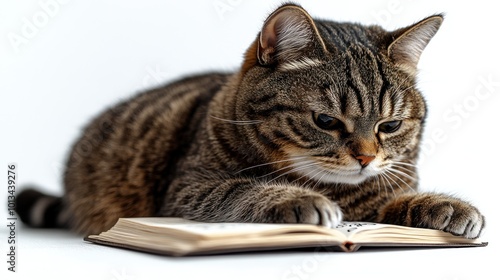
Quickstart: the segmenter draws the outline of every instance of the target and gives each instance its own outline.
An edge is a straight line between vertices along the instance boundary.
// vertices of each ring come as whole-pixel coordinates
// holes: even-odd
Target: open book
[[[352,252],[363,246],[389,247],[393,246],[404,247],[459,247],[484,246],[488,244],[477,239],[467,239],[450,234],[443,231],[364,222],[344,222],[333,229],[320,226],[301,224],[266,224],[244,223],[205,223],[176,218],[122,218],[109,230],[98,235],[90,235],[84,240],[100,244],[125,248],[159,254],[178,256],[211,254],[248,251],[331,246],[338,250]]]

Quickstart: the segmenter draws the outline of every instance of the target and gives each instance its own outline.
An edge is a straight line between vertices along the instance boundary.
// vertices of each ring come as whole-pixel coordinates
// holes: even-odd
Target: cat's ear
[[[318,55],[326,49],[323,41],[319,34],[312,18],[302,7],[292,4],[287,4],[282,6],[275,11],[267,18],[257,39],[247,53],[246,57],[249,64],[258,63],[264,66],[268,66],[277,65],[285,63],[293,63],[299,61],[315,61]]]
[[[392,32],[389,34],[392,40],[393,40],[388,47],[388,54],[391,60],[407,72],[412,75],[416,74],[418,62],[423,51],[438,30],[443,20],[443,15],[435,15],[426,18],[415,24]]]

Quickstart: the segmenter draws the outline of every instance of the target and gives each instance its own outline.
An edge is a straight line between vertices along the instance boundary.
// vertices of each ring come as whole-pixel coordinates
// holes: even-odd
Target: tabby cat
[[[194,220],[216,222],[304,223],[334,227],[342,220],[359,220],[438,229],[469,238],[479,237],[484,225],[484,218],[476,207],[462,200],[445,194],[417,192],[417,176],[416,163],[426,112],[424,99],[416,87],[417,63],[422,52],[444,20],[441,15],[430,16],[413,25],[389,32],[380,27],[313,19],[301,6],[285,3],[266,19],[261,31],[246,53],[241,68],[235,73],[210,73],[186,78],[163,87],[142,93],[107,110],[92,121],[72,149],[64,176],[65,193],[62,198],[45,195],[33,189],[27,189],[19,195],[17,211],[24,222],[35,227],[68,227],[81,234],[95,234],[108,229],[121,217],[158,216],[176,216]]]

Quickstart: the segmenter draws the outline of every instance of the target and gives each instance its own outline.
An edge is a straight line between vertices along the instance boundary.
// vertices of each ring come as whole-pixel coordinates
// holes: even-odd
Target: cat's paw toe
[[[316,194],[312,195],[306,195],[298,197],[292,197],[285,200],[278,201],[266,207],[262,212],[264,217],[263,218],[266,222],[281,223],[295,223],[321,225],[328,227],[336,227],[342,220],[342,212],[339,206],[322,195]]]
[[[334,227],[338,225],[342,220],[342,212],[339,206],[335,203],[325,198],[319,197],[317,198],[303,198],[300,200],[294,202],[293,210],[296,223],[314,224],[329,227]]]
[[[452,206],[453,211],[446,226],[443,230],[452,233],[452,234],[462,236],[468,238],[476,238],[480,235],[481,231],[484,226],[484,218],[479,211],[470,205],[465,205],[457,204]]]

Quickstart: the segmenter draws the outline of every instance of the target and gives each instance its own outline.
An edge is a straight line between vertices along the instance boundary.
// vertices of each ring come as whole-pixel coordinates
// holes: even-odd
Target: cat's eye
[[[396,120],[394,121],[390,121],[379,124],[378,129],[379,132],[386,133],[393,133],[397,131],[401,126],[402,122],[401,120]]]
[[[334,117],[324,114],[318,114],[313,112],[313,118],[316,125],[320,128],[326,130],[336,130],[344,128],[344,124],[338,119]]]

